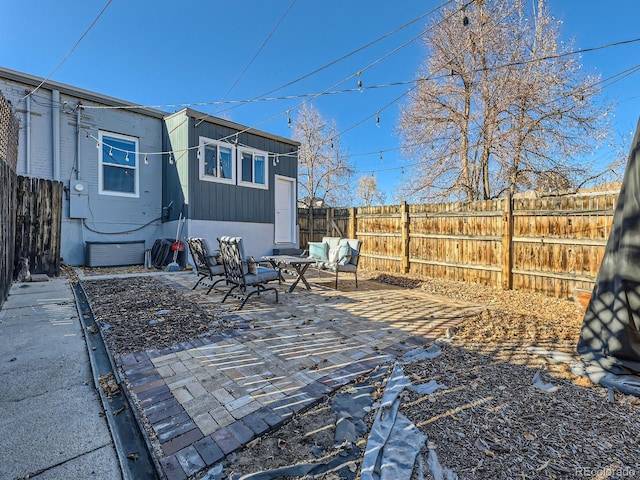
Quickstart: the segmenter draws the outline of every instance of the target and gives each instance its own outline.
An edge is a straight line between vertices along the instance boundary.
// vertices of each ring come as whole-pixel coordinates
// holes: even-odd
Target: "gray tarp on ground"
[[[625,393],[640,395],[640,301],[640,122],[633,140],[608,242],[591,298],[585,314],[577,350],[586,364],[585,372],[593,380],[607,386],[614,386]]]

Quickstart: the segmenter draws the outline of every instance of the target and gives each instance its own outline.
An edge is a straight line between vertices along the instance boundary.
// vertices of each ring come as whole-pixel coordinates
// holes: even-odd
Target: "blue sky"
[[[445,0],[270,0],[203,1],[135,0],[112,0],[101,17],[60,67],[52,74],[50,79],[126,100],[171,111],[181,108],[178,104],[192,104],[192,108],[286,137],[292,135],[286,117],[294,118],[302,101],[310,101],[325,119],[335,121],[359,175],[377,175],[379,187],[387,193],[387,204],[393,200],[393,192],[403,174],[397,132],[398,108],[406,98],[394,103],[411,85],[401,83],[413,79],[427,52],[418,37],[430,15],[363,50],[307,78],[266,95],[270,97],[299,97],[252,103],[214,105],[210,102],[246,100],[258,97],[302,77],[346,55],[438,7]],[[46,78],[57,67],[106,4],[104,0],[31,0],[26,7],[23,2],[3,0],[3,24],[0,30],[0,66]],[[576,49],[589,48],[640,37],[636,19],[640,18],[640,3],[636,0],[548,0],[549,11],[560,21],[563,40],[573,40]],[[612,124],[618,137],[634,132],[640,112],[640,74],[636,73],[605,88],[602,99],[617,102]],[[640,42],[583,54],[580,62],[586,71],[608,78],[640,63]],[[604,165],[612,160],[613,150],[605,146],[592,157]],[[364,87],[397,83],[401,85],[356,91],[358,71]],[[315,93],[347,89],[355,91],[312,98]]]

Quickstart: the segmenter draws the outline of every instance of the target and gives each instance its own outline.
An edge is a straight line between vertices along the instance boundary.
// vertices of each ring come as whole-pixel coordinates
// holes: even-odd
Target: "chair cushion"
[[[337,271],[342,272],[356,272],[357,266],[350,263],[344,264],[346,265],[341,265],[337,263],[333,263],[327,261],[323,262],[318,262],[317,267],[323,270]]]
[[[339,247],[333,247],[329,249],[328,258],[329,259],[327,259],[329,263],[337,263],[338,259],[340,258],[339,256],[340,252]]]
[[[257,266],[255,274],[246,274],[245,278],[247,285],[253,285],[279,279],[279,274],[278,270],[264,267]]]
[[[343,239],[340,243],[340,246],[338,252],[337,260],[338,264],[342,266],[349,263],[352,253],[352,249],[347,240]]]
[[[308,245],[309,253],[309,257],[323,261],[326,261],[328,258],[328,244],[324,242],[309,242]]]
[[[224,265],[220,264],[209,265],[209,269],[212,275],[224,275],[225,273]]]
[[[323,237],[322,242],[327,244],[329,249],[333,248],[338,247],[341,239],[341,237]]]

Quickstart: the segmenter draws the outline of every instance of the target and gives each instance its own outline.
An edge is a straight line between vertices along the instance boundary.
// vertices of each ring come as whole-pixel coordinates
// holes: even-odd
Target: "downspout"
[[[26,175],[29,176],[31,175],[31,107],[32,109],[31,100],[31,96],[29,91],[26,91],[26,123],[25,127],[26,137],[25,144],[26,142]]]
[[[53,90],[52,93],[52,138],[53,170],[53,178],[56,182],[60,180],[60,107],[59,109],[60,101],[60,92],[57,90]]]
[[[79,101],[76,107],[76,180],[82,180],[81,170],[80,147],[81,147],[80,136],[80,125],[81,117],[82,105]]]

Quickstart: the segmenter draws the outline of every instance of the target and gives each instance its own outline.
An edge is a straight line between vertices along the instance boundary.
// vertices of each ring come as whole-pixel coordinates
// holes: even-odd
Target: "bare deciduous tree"
[[[374,175],[369,176],[365,175],[359,178],[356,193],[357,198],[363,202],[365,206],[370,206],[376,204],[383,204],[386,199],[386,194],[378,189],[377,184],[377,179]]]
[[[304,104],[300,109],[296,118],[293,123],[293,129],[292,138],[300,143],[299,158],[299,197],[314,202],[320,200],[324,203],[338,205],[342,202],[348,205],[351,195],[350,183],[354,170],[350,163],[349,158],[342,148],[335,123],[328,124],[321,115],[313,106]]]
[[[543,186],[547,188],[565,188],[577,184],[594,172],[576,159],[578,155],[586,152],[607,135],[607,106],[598,107],[595,101],[597,79],[582,73],[575,56],[569,54],[571,47],[560,44],[558,24],[545,9],[543,0],[538,0],[536,10],[528,18],[523,0],[459,0],[455,6],[446,9],[425,31],[424,39],[430,53],[419,73],[422,79],[410,94],[409,101],[402,109],[399,128],[404,147],[419,163],[418,173],[407,176],[400,192],[408,198],[458,197],[469,201],[494,198],[504,194]]]

